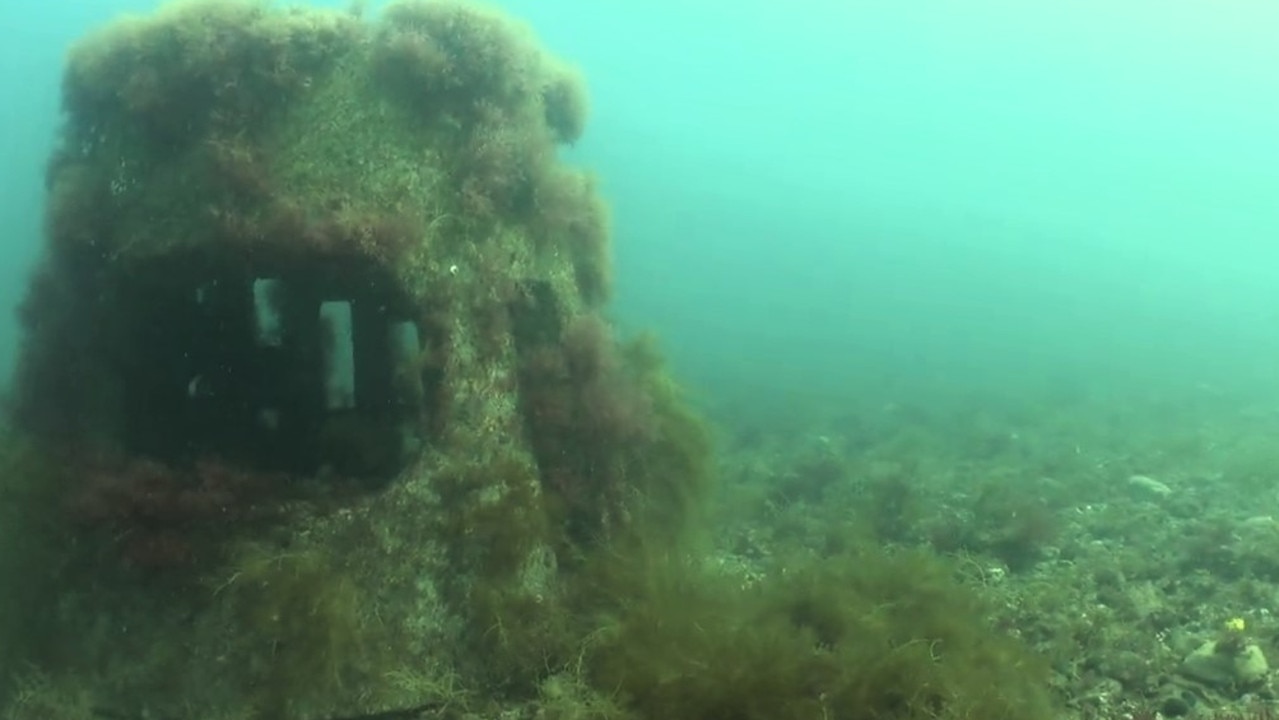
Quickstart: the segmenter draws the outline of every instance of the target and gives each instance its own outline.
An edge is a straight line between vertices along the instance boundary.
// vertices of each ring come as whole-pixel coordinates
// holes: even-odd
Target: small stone
[[[1250,644],[1236,650],[1219,649],[1216,641],[1210,641],[1203,644],[1185,658],[1180,671],[1188,677],[1216,687],[1224,689],[1254,685],[1264,680],[1269,671],[1268,663],[1260,648],[1254,644]]]
[[[1243,521],[1242,526],[1247,529],[1272,530],[1276,528],[1276,522],[1273,516],[1269,515],[1263,515],[1261,516],[1253,516],[1248,518]]]
[[[1129,486],[1160,497],[1166,497],[1172,494],[1172,488],[1160,481],[1148,476],[1138,474],[1130,476],[1128,479]]]

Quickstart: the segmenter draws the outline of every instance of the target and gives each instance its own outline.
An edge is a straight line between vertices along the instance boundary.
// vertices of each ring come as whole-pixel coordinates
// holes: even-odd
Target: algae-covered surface
[[[806,429],[739,428],[739,451],[725,453],[730,490],[719,562],[753,582],[797,546],[822,554],[854,544],[923,549],[946,559],[955,577],[989,602],[987,617],[1000,632],[1016,638],[1049,668],[1043,681],[1060,704],[1062,717],[1268,717],[1275,690],[1267,659],[1276,656],[1274,549],[1273,486],[1275,416],[1264,400],[1199,386],[1176,398],[1160,393],[1100,391],[988,401],[977,409],[966,400],[847,407]]]
[[[1080,393],[972,406],[950,401],[844,407],[827,416],[749,425],[739,416],[708,421],[667,370],[654,337],[619,338],[607,316],[612,274],[608,207],[589,171],[561,162],[559,150],[588,130],[585,80],[512,17],[468,3],[402,0],[378,15],[202,0],[119,21],[84,38],[69,54],[62,92],[67,122],[49,167],[44,262],[32,278],[22,313],[25,336],[0,458],[0,714],[19,720],[503,718],[677,720],[914,720],[1201,715],[1269,700],[1279,528],[1265,510],[1276,418],[1244,402],[1191,392],[1173,408],[1156,398]]]

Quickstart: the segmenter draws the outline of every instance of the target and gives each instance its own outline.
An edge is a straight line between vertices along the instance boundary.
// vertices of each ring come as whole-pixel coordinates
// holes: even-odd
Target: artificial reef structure
[[[518,685],[533,665],[519,645],[537,641],[567,565],[632,522],[642,507],[680,503],[706,476],[708,438],[644,342],[619,346],[601,313],[610,291],[609,218],[591,175],[558,161],[556,149],[579,138],[587,106],[578,72],[542,51],[526,28],[493,11],[453,2],[401,1],[377,16],[231,0],[205,0],[115,22],[79,42],[69,54],[63,85],[64,129],[49,165],[45,256],[21,312],[26,334],[13,399],[13,424],[33,445],[46,504],[38,522],[55,525],[56,604],[23,611],[31,662],[63,676],[97,677],[60,693],[94,695],[93,705],[124,714],[182,705],[279,718],[414,705],[432,668],[473,663],[449,648],[495,649],[468,669],[499,685]]]
[[[48,166],[45,252],[20,313],[26,334],[0,441],[0,714],[8,720],[143,718],[294,720],[445,718],[841,720],[1048,717],[1038,678],[1019,646],[986,632],[979,603],[931,559],[832,540],[818,557],[789,553],[747,578],[719,570],[698,542],[712,464],[710,435],[646,339],[619,342],[605,316],[610,290],[609,217],[592,176],[561,161],[557,150],[581,136],[587,109],[581,78],[503,13],[451,0],[398,0],[378,13],[275,7],[245,0],[194,0],[114,23],[80,41],[69,54],[63,84],[64,129]]]

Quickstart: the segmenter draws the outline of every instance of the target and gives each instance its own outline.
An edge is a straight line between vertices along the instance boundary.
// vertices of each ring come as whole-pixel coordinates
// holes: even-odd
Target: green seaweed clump
[[[10,426],[7,417],[0,417],[0,577],[4,579],[0,601],[0,707],[8,698],[20,677],[28,673],[32,665],[45,659],[62,631],[56,611],[59,594],[63,589],[70,541],[61,527],[45,519],[60,509],[67,478],[65,472],[24,435]]]
[[[368,625],[362,612],[363,599],[353,578],[336,568],[323,553],[313,550],[282,550],[260,544],[242,546],[231,564],[232,572],[217,594],[225,596],[243,642],[244,668],[250,675],[257,717],[276,720],[305,715],[307,708],[341,706],[344,696],[354,697],[359,693],[353,685],[363,664],[369,660],[367,638]]]
[[[837,718],[843,720],[980,718],[984,720],[1044,718],[1051,716],[1044,666],[1012,638],[999,635],[987,622],[984,606],[975,595],[952,580],[943,564],[923,553],[864,550],[838,556],[781,565],[760,583],[743,585],[742,579],[683,560],[667,559],[618,570],[609,587],[619,609],[584,646],[581,671],[595,690],[644,719],[729,718],[736,720]]]

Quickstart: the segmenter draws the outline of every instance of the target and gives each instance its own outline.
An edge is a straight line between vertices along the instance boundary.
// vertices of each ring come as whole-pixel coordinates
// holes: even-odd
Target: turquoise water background
[[[1279,61],[1279,9],[1268,3],[1220,0],[1211,4],[1144,0],[869,2],[650,1],[644,3],[518,0],[500,4],[530,22],[551,50],[583,66],[592,88],[593,122],[568,159],[595,167],[615,212],[617,318],[624,327],[657,329],[682,374],[714,405],[754,409],[836,403],[874,393],[1011,392],[1054,384],[1073,387],[1221,388],[1273,393],[1279,348],[1279,99],[1272,80]],[[7,42],[0,44],[0,160],[5,164],[0,197],[0,370],[11,368],[18,337],[12,315],[38,252],[43,163],[55,135],[60,61],[70,41],[119,12],[150,10],[151,3],[53,1],[0,6]]]

